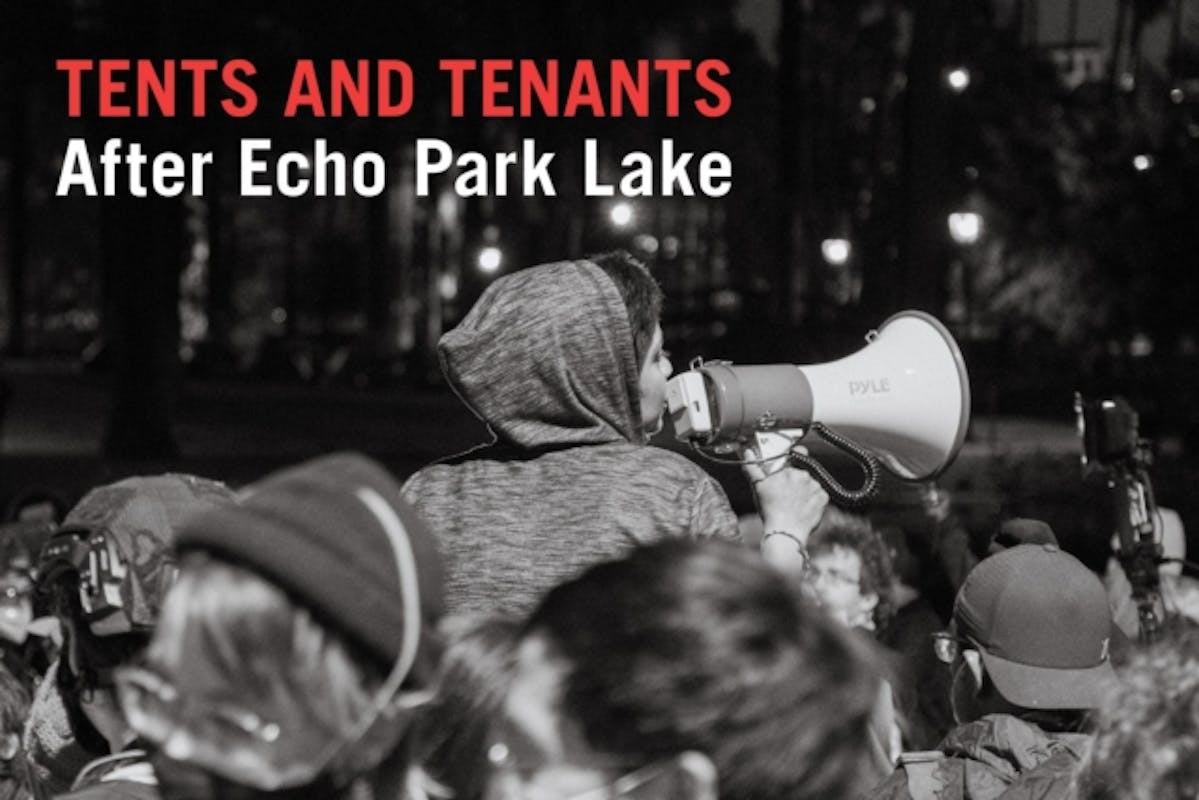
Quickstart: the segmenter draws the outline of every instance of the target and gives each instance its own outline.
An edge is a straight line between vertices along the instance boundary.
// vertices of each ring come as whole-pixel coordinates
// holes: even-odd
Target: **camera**
[[[1075,408],[1078,430],[1082,445],[1082,464],[1108,468],[1122,465],[1142,463],[1146,459],[1145,444],[1139,437],[1139,415],[1123,397],[1116,397],[1093,400],[1086,400],[1079,394],[1075,394]]]
[[[1127,576],[1137,608],[1141,642],[1150,643],[1156,640],[1164,610],[1161,605],[1159,566],[1162,553],[1160,533],[1155,524],[1155,504],[1152,486],[1147,470],[1150,460],[1149,443],[1139,437],[1139,415],[1121,396],[1090,401],[1075,394],[1076,420],[1081,441],[1084,472],[1098,470],[1112,494],[1116,540],[1115,554]]]

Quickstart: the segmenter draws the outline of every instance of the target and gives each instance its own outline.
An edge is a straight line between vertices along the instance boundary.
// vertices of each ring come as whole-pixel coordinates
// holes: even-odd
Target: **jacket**
[[[159,789],[156,776],[145,752],[141,750],[129,750],[91,762],[77,776],[70,792],[55,796],[59,800],[161,800],[162,795]]]
[[[466,453],[423,468],[406,482],[403,495],[421,512],[438,535],[445,558],[447,611],[452,614],[528,613],[543,592],[593,564],[624,555],[632,546],[665,538],[715,536],[738,539],[737,520],[722,489],[707,473],[680,455],[646,444],[640,417],[639,373],[627,310],[615,284],[594,264],[577,260],[534,267],[503,277],[489,287],[458,327],[444,335],[439,346],[443,372],[458,396],[491,430],[492,441]]]
[[[1007,714],[994,714],[952,729],[936,751],[902,755],[898,768],[866,797],[878,800],[1061,800],[1073,797],[1073,776],[1089,748],[1091,736],[1077,733],[1049,733],[1033,724]]]

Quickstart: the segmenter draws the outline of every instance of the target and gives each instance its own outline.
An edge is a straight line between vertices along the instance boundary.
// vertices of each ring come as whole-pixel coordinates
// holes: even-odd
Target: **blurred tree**
[[[179,279],[185,260],[182,198],[133,198],[122,188],[118,195],[102,200],[100,236],[105,293],[104,324],[113,357],[113,400],[103,439],[104,455],[119,460],[158,460],[174,457],[179,452],[172,425],[172,407],[178,379],[179,339]],[[178,52],[182,35],[176,6],[145,2],[94,4],[95,18],[85,14],[76,18],[77,24],[95,23],[87,39],[90,51],[103,50],[108,57],[163,58]],[[176,148],[180,138],[162,118],[111,121],[97,118],[97,109],[85,102],[84,113],[95,121],[96,142],[117,136],[124,142],[139,141],[149,154]]]
[[[1177,340],[1177,326],[1196,299],[1185,253],[1195,252],[1195,226],[1187,222],[1193,211],[1199,145],[1187,123],[1187,109],[1171,100],[1171,87],[1160,74],[1145,69],[1138,89],[1111,97],[1095,84],[1069,90],[1060,84],[1049,62],[994,40],[977,57],[987,67],[982,79],[963,96],[962,154],[959,169],[970,169],[957,185],[962,201],[976,204],[986,220],[985,244],[966,253],[982,324],[997,334],[1014,334],[1023,339],[1046,335],[1071,346],[1106,333],[1123,339],[1146,326],[1162,332],[1166,341]]]
[[[6,208],[7,251],[5,255],[8,324],[7,354],[21,356],[26,348],[25,318],[30,250],[30,177],[35,170],[32,100],[42,87],[46,75],[39,69],[42,54],[50,49],[55,31],[65,26],[66,14],[62,4],[54,2],[31,4],[5,0],[0,6],[0,100],[0,114],[6,122],[0,133],[0,151],[8,165]]]
[[[860,0],[829,5],[785,1],[781,5],[779,98],[782,129],[779,156],[783,185],[784,262],[794,286],[790,298],[815,334],[843,321],[852,324],[894,309],[908,291],[925,294],[918,284],[927,268],[911,269],[913,280],[895,270],[902,250],[912,251],[912,243],[904,240],[905,216],[913,191],[922,192],[915,179],[939,181],[934,162],[927,170],[906,169],[904,160],[923,159],[916,147],[926,148],[944,124],[932,107],[917,106],[909,87],[912,64],[926,64],[939,76],[940,60],[933,51],[943,47],[944,24],[927,22],[923,49],[912,49],[912,10],[889,0]],[[821,241],[832,237],[849,240],[851,256],[845,263],[826,263],[821,256]]]
[[[901,277],[896,293],[903,305],[939,312],[945,305],[945,278],[948,254],[945,220],[951,208],[948,187],[953,168],[946,156],[953,124],[951,91],[946,85],[946,73],[960,65],[957,43],[960,37],[965,38],[961,18],[973,4],[941,0],[915,0],[912,4],[912,36],[906,71],[906,105],[904,111],[904,201],[902,207]]]
[[[970,307],[956,320],[971,336],[995,343],[1004,355],[995,369],[1009,377],[1000,390],[1010,401],[1023,395],[1033,409],[1047,393],[1066,396],[1072,388],[1134,392],[1142,412],[1157,409],[1184,419],[1189,382],[1178,383],[1182,355],[1196,332],[1192,311],[1199,300],[1199,287],[1191,274],[1199,233],[1193,220],[1199,176],[1199,128],[1194,115],[1197,100],[1147,62],[1134,82],[1124,81],[1113,94],[1105,80],[1071,87],[1061,82],[1046,55],[979,28],[971,60],[975,79],[959,99],[954,148],[950,152],[958,177],[953,187],[958,204],[981,213],[986,225],[979,243],[958,250]],[[1184,42],[1173,61],[1177,72],[1195,43]]]

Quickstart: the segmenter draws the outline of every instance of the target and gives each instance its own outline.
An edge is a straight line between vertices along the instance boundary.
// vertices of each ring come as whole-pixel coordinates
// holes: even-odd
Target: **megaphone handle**
[[[791,462],[810,472],[818,483],[828,492],[830,496],[844,504],[859,505],[874,494],[880,475],[880,466],[877,459],[869,452],[832,431],[820,423],[813,423],[811,427],[821,438],[854,458],[862,468],[865,478],[862,486],[855,490],[846,489],[830,474],[824,466],[807,454],[794,452],[790,456]]]

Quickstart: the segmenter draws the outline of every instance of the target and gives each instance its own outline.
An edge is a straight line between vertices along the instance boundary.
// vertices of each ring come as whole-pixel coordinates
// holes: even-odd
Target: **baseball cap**
[[[1053,544],[1021,544],[984,559],[971,571],[959,591],[953,608],[958,634],[978,648],[988,673],[1002,696],[1016,706],[1033,709],[1084,709],[1098,706],[1116,681],[1109,655],[1113,626],[1105,592],[1100,579],[1078,560]]]

